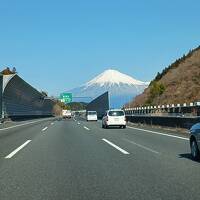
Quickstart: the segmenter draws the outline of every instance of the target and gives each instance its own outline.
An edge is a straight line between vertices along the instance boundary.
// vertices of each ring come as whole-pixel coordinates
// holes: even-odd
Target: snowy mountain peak
[[[115,108],[119,108],[132,99],[137,95],[143,93],[144,89],[148,87],[149,82],[143,82],[135,79],[125,74],[121,73],[118,71],[111,69],[105,71],[90,81],[83,85],[79,87],[73,89],[69,91],[68,92],[72,93],[74,97],[87,97],[84,100],[87,102],[91,101],[91,97],[94,99],[104,93],[108,91],[109,93],[110,99],[110,103],[111,107]],[[79,101],[84,101],[82,100],[84,99],[80,98]],[[77,98],[75,99],[78,100]]]
[[[116,70],[110,69],[108,69],[84,85],[87,87],[98,84],[98,85],[103,86],[107,84],[110,85],[119,84],[136,85],[145,85],[149,84],[135,79],[131,77]]]

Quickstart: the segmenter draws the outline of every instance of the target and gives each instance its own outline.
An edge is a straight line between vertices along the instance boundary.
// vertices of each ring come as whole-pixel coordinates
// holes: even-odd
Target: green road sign
[[[61,102],[68,103],[72,102],[72,93],[62,93],[61,92],[60,97]]]

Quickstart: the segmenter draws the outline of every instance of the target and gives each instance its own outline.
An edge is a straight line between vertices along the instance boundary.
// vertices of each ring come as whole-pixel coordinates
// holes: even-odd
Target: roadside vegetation
[[[162,72],[158,72],[154,79],[150,83],[149,87],[141,94],[139,95],[130,103],[128,105],[133,107],[151,105],[179,104],[194,102],[200,101],[200,45],[198,47],[194,49],[189,51],[186,55],[184,55],[168,66],[169,67],[164,68]]]
[[[87,103],[81,102],[74,102],[66,104],[62,102],[59,100],[58,99],[53,109],[53,113],[56,115],[60,115],[62,114],[62,110],[70,110],[74,111],[85,110],[87,106]]]
[[[67,104],[69,106],[70,110],[76,111],[81,110],[85,110],[87,106],[87,103],[83,102],[74,102]]]
[[[8,67],[5,68],[5,69],[0,72],[1,74],[6,75],[16,74],[17,72],[15,67],[14,66],[12,70]]]
[[[162,79],[163,76],[169,72],[169,70],[176,68],[187,59],[191,57],[195,51],[196,51],[200,50],[200,46],[198,46],[198,47],[194,49],[189,51],[187,55],[184,54],[181,58],[178,59],[173,63],[167,67],[163,69],[164,70],[160,73],[159,71],[157,74],[155,78],[152,82],[158,81]]]
[[[145,105],[152,105],[154,98],[156,98],[162,95],[166,88],[165,88],[164,84],[160,83],[156,81],[152,81],[149,87],[150,87],[150,94],[148,98],[145,103]]]

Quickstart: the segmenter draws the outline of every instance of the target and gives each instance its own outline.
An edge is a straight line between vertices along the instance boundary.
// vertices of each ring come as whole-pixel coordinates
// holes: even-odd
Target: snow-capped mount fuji
[[[144,90],[149,84],[148,82],[143,82],[135,79],[127,75],[115,70],[110,69],[105,71],[96,77],[80,87],[73,89],[67,92],[72,92],[74,97],[88,97],[88,100],[92,98],[95,98],[100,95],[107,91],[109,92],[110,97],[110,101],[111,107],[115,108],[120,107],[124,104],[131,100],[137,95],[143,92]]]
[[[87,86],[91,86],[97,84],[99,84],[101,86],[108,85],[112,85],[116,84],[118,85],[122,84],[133,85],[145,85],[145,82],[140,81],[133,78],[125,74],[119,73],[121,72],[114,70],[111,69],[107,70],[102,73],[84,85],[87,87]]]

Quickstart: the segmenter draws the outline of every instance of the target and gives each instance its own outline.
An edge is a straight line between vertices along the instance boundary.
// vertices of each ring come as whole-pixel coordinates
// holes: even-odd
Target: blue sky
[[[17,68],[19,75],[39,90],[46,90],[51,95],[57,95],[62,92],[80,85],[102,72],[109,67],[130,75],[139,80],[146,81],[153,79],[156,74],[176,59],[186,53],[191,49],[200,45],[200,15],[199,11],[200,7],[200,1],[198,0],[128,0],[103,0],[99,1],[93,0],[57,0],[53,1],[49,0],[36,0],[32,1],[22,0],[0,0],[0,67],[8,66]]]

